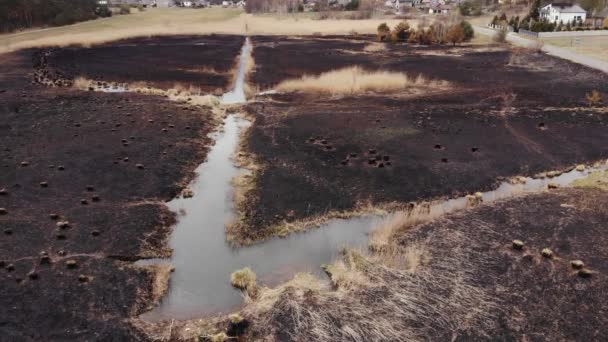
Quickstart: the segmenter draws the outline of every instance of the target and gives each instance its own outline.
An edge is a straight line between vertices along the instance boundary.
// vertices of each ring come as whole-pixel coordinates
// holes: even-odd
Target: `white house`
[[[541,18],[553,23],[557,23],[561,22],[565,23],[572,22],[584,22],[586,19],[586,11],[578,5],[569,3],[551,3],[541,8],[540,13]]]
[[[447,5],[438,4],[436,5],[431,5],[431,7],[429,9],[429,14],[448,14],[451,12],[452,8],[451,6]]]
[[[396,0],[394,4],[395,9],[398,11],[405,8],[411,7],[415,7],[415,5],[420,1],[416,0]]]

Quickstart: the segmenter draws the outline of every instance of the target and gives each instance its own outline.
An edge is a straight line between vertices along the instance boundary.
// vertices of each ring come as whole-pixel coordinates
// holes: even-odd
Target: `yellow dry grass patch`
[[[234,287],[244,291],[248,294],[251,295],[255,293],[257,288],[256,275],[248,266],[244,268],[236,271],[231,274],[230,281]]]
[[[246,316],[252,316],[254,317],[271,310],[284,292],[288,290],[292,290],[296,292],[296,295],[303,298],[305,293],[309,291],[316,292],[321,292],[328,289],[326,285],[321,282],[317,277],[309,273],[298,273],[290,280],[274,288],[263,287],[259,291],[257,298],[253,299],[245,296],[245,300],[247,305],[242,312]]]
[[[216,118],[220,118],[224,116],[224,111],[221,107],[220,99],[216,96],[204,93],[200,88],[189,85],[175,84],[171,89],[161,89],[148,86],[142,82],[134,82],[136,83],[118,85],[124,88],[128,92],[133,92],[150,95],[162,96],[167,98],[172,101],[183,102],[192,105],[211,107],[213,112],[216,116]],[[82,90],[86,90],[96,87],[96,81],[81,77],[77,77],[74,81],[73,87]]]
[[[298,79],[284,81],[277,85],[276,90],[283,92],[295,92],[297,91],[315,93],[350,94],[369,92],[378,92],[401,91],[410,89],[431,88],[441,89],[442,88],[447,88],[448,83],[444,81],[440,81],[428,80],[421,76],[413,78],[399,72],[381,71],[367,71],[358,66],[355,66],[327,72],[316,76],[304,76]]]
[[[168,289],[170,275],[173,270],[173,266],[167,263],[161,263],[159,264],[144,266],[154,275],[154,279],[152,285],[152,303],[155,304],[159,303],[160,301],[165,295]]]
[[[342,258],[329,265],[323,265],[322,267],[329,277],[335,288],[349,291],[361,287],[373,286],[368,277],[364,274],[363,270],[365,263],[365,259],[364,255],[361,251],[344,249],[346,250],[342,250]]]
[[[574,181],[571,185],[575,187],[586,188],[598,188],[605,191],[608,191],[608,171],[597,171],[599,172],[594,172],[585,178]]]
[[[374,19],[358,20],[335,19],[321,20],[296,16],[280,16],[275,15],[257,16],[246,14],[240,9],[209,8],[205,9],[158,8],[127,15],[95,20],[67,26],[38,30],[32,30],[19,33],[0,35],[0,54],[24,48],[51,46],[64,46],[78,44],[88,46],[128,38],[161,35],[173,35],[236,34],[277,35],[350,34],[353,29],[362,34],[375,33],[378,25],[386,21],[392,28],[399,20]]]
[[[386,47],[385,44],[377,43],[372,43],[365,46],[364,49],[365,52],[379,52],[386,51]]]

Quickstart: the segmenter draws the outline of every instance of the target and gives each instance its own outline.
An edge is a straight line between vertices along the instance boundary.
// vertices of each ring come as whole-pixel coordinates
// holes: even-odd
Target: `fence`
[[[537,38],[544,38],[567,37],[571,37],[608,36],[608,30],[579,31],[571,31],[549,32],[533,32],[521,29],[520,28],[519,33],[521,35],[529,36]]]

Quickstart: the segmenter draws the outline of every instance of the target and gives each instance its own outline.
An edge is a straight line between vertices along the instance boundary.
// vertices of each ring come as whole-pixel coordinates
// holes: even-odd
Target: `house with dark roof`
[[[543,19],[553,23],[557,23],[561,22],[564,23],[585,22],[587,14],[585,10],[576,4],[570,3],[551,3],[541,8],[540,13],[541,19]]]

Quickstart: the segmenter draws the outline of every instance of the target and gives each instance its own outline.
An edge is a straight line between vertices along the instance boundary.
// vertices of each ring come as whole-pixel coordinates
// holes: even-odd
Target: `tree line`
[[[96,0],[0,0],[0,32],[8,32],[35,27],[48,26],[56,26],[67,25],[82,21],[93,19],[102,14]]]

